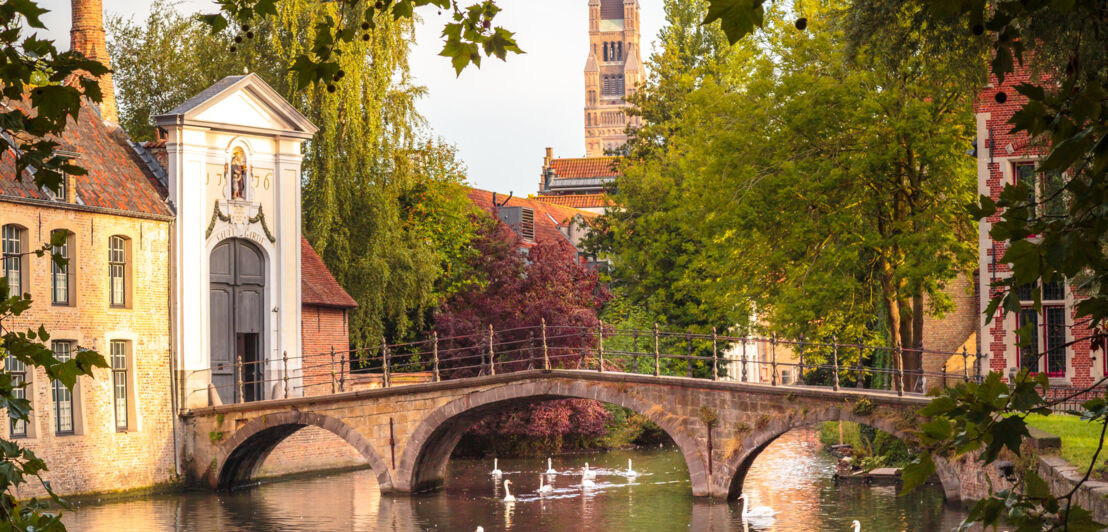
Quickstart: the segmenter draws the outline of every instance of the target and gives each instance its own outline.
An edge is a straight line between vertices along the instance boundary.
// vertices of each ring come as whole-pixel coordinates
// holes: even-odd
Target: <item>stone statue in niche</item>
[[[231,198],[239,200],[244,199],[247,176],[246,177],[247,170],[245,154],[241,148],[235,148],[233,151],[230,166],[230,174]]]

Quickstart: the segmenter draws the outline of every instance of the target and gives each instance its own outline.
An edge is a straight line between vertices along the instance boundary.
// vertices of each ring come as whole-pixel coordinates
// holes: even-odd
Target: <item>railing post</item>
[[[712,381],[719,381],[717,350],[718,348],[717,337],[717,331],[714,326],[712,329]]]
[[[802,333],[799,337],[798,350],[798,354],[799,362],[798,369],[797,382],[799,383],[803,381],[804,371],[804,356],[805,338]]]
[[[898,396],[902,396],[904,392],[903,367],[902,362],[902,347],[897,345],[895,352],[895,383],[897,394]]]
[[[969,373],[968,364],[968,360],[967,349],[964,345],[962,350],[963,366],[963,382],[968,382]]]
[[[833,369],[834,373],[833,384],[833,390],[837,392],[840,388],[839,366],[837,337],[833,335],[832,337],[833,359]]]
[[[347,360],[348,352],[344,352],[340,355],[339,368],[339,391],[344,393],[345,389],[345,370],[347,366]]]
[[[545,318],[542,318],[541,325],[542,346],[543,356],[543,369],[546,371],[550,371],[551,367],[548,349],[546,325]]]
[[[288,363],[288,359],[287,350],[283,352],[283,369],[282,376],[283,374],[284,394],[284,398],[288,399],[289,395],[289,382]]]
[[[863,359],[864,355],[864,349],[860,344],[858,349],[859,355],[857,367],[857,373],[856,388],[861,389],[864,387]],[[861,340],[858,342],[861,343]]]
[[[746,353],[747,337],[745,331],[741,341],[741,382],[748,382],[747,361],[747,351]]]
[[[776,332],[771,333],[771,385],[776,387],[777,383],[777,367],[776,352],[775,348],[776,344]]]
[[[433,382],[440,382],[439,366],[438,345],[438,338],[437,331],[433,331],[433,376]]]
[[[686,364],[686,378],[693,378],[693,352],[692,347],[691,328],[688,328],[686,334],[687,353]]]
[[[489,361],[490,375],[494,377],[496,373],[495,370],[494,351],[493,347],[494,335],[493,326],[491,323],[489,326],[489,348],[488,352],[489,356]]]
[[[631,363],[632,373],[638,373],[638,367],[637,360],[638,362],[637,340],[638,334],[637,327],[633,327],[632,331],[633,335],[632,358]]]
[[[659,336],[658,325],[655,321],[653,330],[654,342],[654,376],[660,376],[660,359]]]
[[[391,386],[389,351],[383,335],[381,341],[382,359],[383,365],[382,386],[386,388],[391,387]]]
[[[336,391],[336,386],[335,363],[335,354],[333,346],[331,346],[330,351],[330,375],[332,391],[333,395]]]
[[[600,319],[598,327],[599,338],[598,343],[598,372],[603,372],[604,358],[604,336],[603,321]]]
[[[236,380],[238,395],[238,402],[245,402],[243,376],[245,369],[243,362],[242,354],[240,353],[236,355],[237,360],[236,365],[238,366],[238,370],[236,373]]]

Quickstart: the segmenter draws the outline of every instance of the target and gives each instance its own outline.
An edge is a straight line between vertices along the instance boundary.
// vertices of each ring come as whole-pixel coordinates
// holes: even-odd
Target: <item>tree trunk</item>
[[[884,305],[887,315],[887,323],[890,334],[894,372],[892,376],[893,383],[892,388],[899,391],[902,381],[896,376],[903,373],[903,361],[900,355],[900,350],[902,346],[900,332],[901,324],[900,309],[898,291],[893,279],[892,271],[887,262],[882,266],[881,281]]]

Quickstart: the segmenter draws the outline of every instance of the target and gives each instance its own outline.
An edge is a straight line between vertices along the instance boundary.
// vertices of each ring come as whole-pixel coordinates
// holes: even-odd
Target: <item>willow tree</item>
[[[423,326],[435,306],[462,282],[453,264],[461,264],[474,230],[468,216],[471,208],[464,191],[465,172],[453,148],[430,136],[414,106],[423,89],[411,83],[408,61],[413,28],[411,19],[380,16],[336,56],[340,69],[333,75],[343,82],[300,89],[296,73],[286,67],[315,46],[313,27],[328,19],[350,16],[337,11],[337,3],[291,0],[280,2],[275,13],[245,33],[230,28],[216,34],[196,18],[178,14],[171,3],[158,1],[144,24],[114,19],[109,22],[109,47],[117,66],[117,85],[125,97],[123,125],[133,127],[132,134],[141,137],[149,133],[142,119],[165,111],[224,76],[251,71],[260,75],[321,129],[305,146],[302,181],[304,233],[337,279],[360,305],[350,316],[351,342],[356,346],[376,346],[383,335],[395,340]],[[187,87],[168,94],[158,90],[168,80],[178,80]]]

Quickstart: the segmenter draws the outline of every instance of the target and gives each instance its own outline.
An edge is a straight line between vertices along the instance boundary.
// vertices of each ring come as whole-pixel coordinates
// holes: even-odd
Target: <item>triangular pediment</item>
[[[220,129],[266,131],[278,134],[303,138],[309,138],[319,129],[254,73],[240,76],[228,76],[165,114],[155,118],[159,125],[175,123],[201,125]]]

